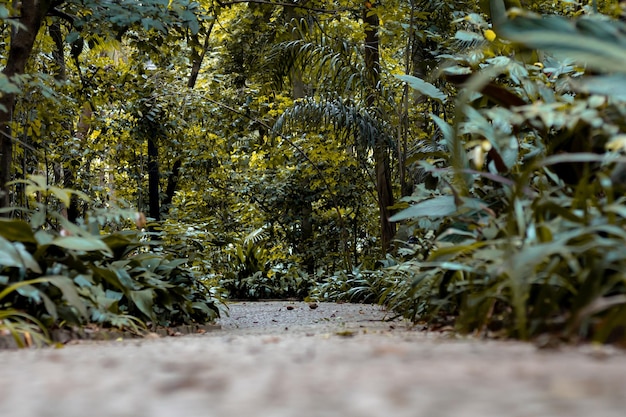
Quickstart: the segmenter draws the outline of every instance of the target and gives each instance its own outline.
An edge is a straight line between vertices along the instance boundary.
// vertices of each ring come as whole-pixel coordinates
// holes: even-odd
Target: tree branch
[[[54,16],[62,18],[62,19],[67,21],[70,25],[74,26],[75,17],[69,14],[54,8],[51,8],[48,12],[48,16]]]

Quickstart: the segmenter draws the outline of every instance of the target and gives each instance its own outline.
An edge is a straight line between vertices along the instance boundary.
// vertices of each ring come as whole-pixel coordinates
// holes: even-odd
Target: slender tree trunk
[[[50,35],[55,45],[53,52],[53,56],[56,66],[54,76],[56,80],[61,81],[66,80],[66,66],[64,50],[65,43],[60,23],[53,23],[48,29]],[[63,183],[63,187],[72,189],[76,188],[75,182],[77,165],[78,161],[70,160],[63,163],[55,163],[60,166],[55,167],[55,172]],[[78,125],[78,128],[74,135],[78,138],[85,139],[89,129],[89,120],[91,116],[91,108],[87,103],[83,108]],[[70,203],[69,207],[63,207],[62,213],[71,223],[76,223],[79,215],[78,197],[73,194],[70,199]],[[73,129],[69,120],[62,121],[62,125],[66,131],[70,135]],[[84,119],[85,112],[89,115]]]
[[[11,40],[7,63],[2,73],[10,79],[14,76],[24,74],[27,62],[31,54],[35,40],[44,18],[50,7],[50,0],[22,0],[18,22],[23,26],[12,31]],[[13,117],[13,111],[16,101],[16,94],[0,94],[0,207],[8,207],[10,203],[9,187],[7,183],[11,180],[13,153],[13,147],[12,132],[10,124]]]
[[[377,137],[374,146],[373,154],[375,163],[376,183],[380,216],[381,236],[381,243],[382,249],[385,253],[389,250],[395,234],[395,225],[388,220],[391,214],[389,207],[394,206],[394,201],[387,147],[383,137]],[[376,97],[378,93],[380,77],[380,60],[378,31],[379,27],[379,18],[373,10],[371,2],[365,2],[363,13],[363,20],[365,24],[365,63],[368,79],[366,103],[371,110],[376,108]]]
[[[412,180],[407,179],[407,167],[406,162],[408,150],[409,120],[409,87],[405,84],[403,88],[402,100],[399,109],[398,117],[399,121],[398,126],[397,142],[398,152],[398,169],[401,197],[412,195],[414,185]],[[409,32],[405,52],[405,73],[410,75],[412,62],[411,58],[414,50],[415,42],[414,32],[415,16],[416,9],[414,0],[410,0]]]
[[[158,161],[158,152],[157,139],[154,135],[154,133],[149,133],[148,142],[148,178],[149,184],[148,188],[149,196],[149,215],[156,221],[160,221],[160,210],[159,181],[160,179]]]
[[[303,258],[303,264],[307,272],[311,274],[315,273],[315,258],[313,253],[309,249],[314,238],[313,233],[314,229],[313,220],[313,209],[312,204],[308,199],[300,204],[298,208],[299,209],[298,216],[300,219],[300,233],[297,245],[298,249]],[[305,85],[300,68],[294,66],[291,71],[292,91],[292,95],[293,99],[305,98]],[[296,26],[302,15],[294,8],[287,8],[285,13],[290,27],[290,23],[295,21]],[[296,30],[292,30],[292,39],[296,40],[300,38],[300,33]],[[301,1],[302,4],[307,1]]]
[[[176,190],[180,173],[180,169],[183,161],[179,158],[175,160],[175,161],[172,167],[172,171],[169,176],[168,179],[165,195],[162,205],[168,212],[173,199],[174,194]]]
[[[64,52],[64,41],[62,32],[61,27],[59,23],[54,23],[49,26],[48,30],[51,37],[55,45],[55,49],[54,49],[52,54],[57,67],[54,72],[54,76],[56,80],[63,81],[66,79],[66,66]]]
[[[190,43],[191,47],[191,63],[192,61],[191,72],[186,86],[191,90],[194,89],[200,72],[203,61],[210,47],[210,38],[214,25],[215,20],[213,20],[206,32],[204,42],[200,45],[200,33],[197,33],[192,39]],[[164,199],[161,205],[164,213],[168,213],[175,193],[177,189],[180,177],[180,169],[183,161],[179,158],[174,161],[171,172],[168,176]]]
[[[200,45],[199,38],[199,33],[194,36],[191,45],[192,50],[191,52],[192,64],[191,73],[187,85],[188,88],[192,89],[195,87],[202,63],[207,52],[209,48],[210,35],[211,35],[215,20],[213,20],[210,25],[205,36],[204,42],[202,46]]]

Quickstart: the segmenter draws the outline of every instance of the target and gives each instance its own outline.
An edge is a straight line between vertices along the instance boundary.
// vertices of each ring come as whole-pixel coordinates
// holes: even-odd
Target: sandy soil
[[[412,416],[437,417],[441,416],[608,417],[626,415],[626,353],[606,347],[569,347],[556,350],[540,350],[530,344],[511,342],[477,340],[419,331],[400,321],[380,322],[385,315],[378,307],[347,304],[320,304],[312,310],[307,303],[268,302],[231,304],[231,315],[220,322],[222,329],[199,335],[111,342],[82,342],[59,349],[0,351],[0,417],[10,417],[223,416],[300,416]]]

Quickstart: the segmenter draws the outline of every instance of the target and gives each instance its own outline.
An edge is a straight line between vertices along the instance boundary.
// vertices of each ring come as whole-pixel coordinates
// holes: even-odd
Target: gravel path
[[[221,320],[222,329],[200,335],[111,342],[83,342],[60,349],[0,351],[0,417],[44,417],[239,416],[304,417],[314,416],[455,417],[540,417],[623,417],[626,413],[626,353],[606,347],[570,347],[559,350],[539,350],[530,344],[458,338],[411,329],[402,322],[381,322],[385,315],[378,307],[347,304],[320,304],[313,310],[305,303],[272,302],[232,304],[230,317]]]

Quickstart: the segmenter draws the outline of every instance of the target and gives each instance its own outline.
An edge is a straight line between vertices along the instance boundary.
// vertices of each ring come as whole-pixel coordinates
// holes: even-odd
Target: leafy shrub
[[[397,276],[386,274],[384,270],[363,270],[359,268],[355,268],[351,271],[339,271],[332,275],[325,278],[312,289],[309,296],[312,299],[328,301],[334,301],[358,303],[379,303],[381,299],[385,299],[391,296],[391,292],[397,289],[404,281],[400,281]]]
[[[526,63],[512,57],[512,44],[499,40],[452,57],[456,65],[445,70],[453,78],[463,74],[464,88],[456,103],[456,123],[451,125],[437,115],[431,116],[438,129],[432,154],[422,152],[420,166],[438,180],[438,188],[419,186],[413,196],[403,199],[411,206],[392,217],[393,222],[404,222],[414,244],[397,252],[404,258],[374,274],[343,274],[332,278],[315,290],[331,298],[351,300],[354,295],[376,300],[414,321],[424,320],[432,325],[453,324],[458,330],[526,339],[546,333],[572,340],[625,341],[626,325],[626,210],[623,127],[626,123],[626,102],[620,85],[624,85],[625,25],[602,17],[585,17],[577,21],[521,15],[505,25],[504,33],[520,44],[558,52],[560,58],[545,53],[541,62]],[[441,92],[424,81],[409,83],[424,95],[425,85],[432,96]],[[592,66],[601,75],[587,76],[578,61]],[[611,68],[616,74],[602,75],[603,68]]]
[[[303,271],[298,266],[293,265],[291,269],[285,274],[272,269],[273,275],[267,276],[259,271],[252,275],[244,278],[233,277],[220,279],[220,285],[227,293],[228,299],[245,300],[292,299],[304,299],[308,294],[311,286],[314,285],[314,281],[309,278],[307,273]]]
[[[526,64],[511,58],[483,53],[481,64],[474,63],[449,69],[450,73],[471,74],[478,68],[477,74],[465,84],[470,89],[457,104],[458,123],[453,127],[434,117],[442,132],[440,145],[450,152],[450,160],[439,160],[438,166],[423,164],[424,168],[448,185],[435,191],[420,190],[408,200],[414,205],[392,218],[396,221],[408,221],[418,241],[435,232],[434,246],[394,268],[409,280],[412,288],[398,297],[387,297],[382,301],[413,320],[451,320],[463,331],[491,332],[525,339],[547,332],[570,338],[590,338],[601,341],[623,339],[626,326],[626,235],[624,186],[619,173],[623,171],[621,132],[626,112],[625,102],[613,92],[601,89],[573,62],[546,55],[543,63]],[[614,36],[623,37],[622,32],[605,32],[607,20],[585,18],[575,24],[561,18],[545,19],[530,16],[513,19],[505,32],[521,43],[528,42],[560,52],[571,52],[575,58],[597,56],[600,61],[608,59],[577,37],[577,30],[609,47],[618,47]],[[516,106],[494,105],[485,86],[496,75],[501,80],[491,88],[515,97]],[[558,37],[564,32],[571,33],[573,38]],[[474,99],[477,91],[483,91],[482,99]],[[583,94],[593,88],[595,94]],[[462,100],[471,98],[471,106]]]
[[[240,242],[230,243],[226,250],[228,258],[228,269],[224,271],[218,285],[225,290],[231,299],[248,299],[257,300],[262,299],[293,298],[302,299],[306,297],[310,289],[315,282],[306,272],[301,270],[296,264],[284,263],[271,263],[267,249],[265,249],[263,239],[256,239],[255,236],[259,236],[260,231],[253,232]]]
[[[31,220],[30,224],[23,220],[0,219],[0,290],[4,297],[3,303],[4,312],[19,312],[38,320],[46,327],[60,326],[64,324],[83,324],[89,322],[136,329],[145,321],[160,325],[169,325],[210,321],[219,315],[219,302],[191,270],[185,267],[186,259],[174,259],[155,250],[157,243],[147,239],[141,232],[128,230],[102,234],[98,222],[107,223],[120,216],[117,212],[106,218],[88,216],[82,225],[73,224],[54,212],[47,212],[47,205],[39,203],[34,211],[22,210]],[[68,196],[71,192],[46,186],[37,177],[27,183],[31,189],[41,193]],[[48,226],[53,223],[58,223],[61,233]]]

